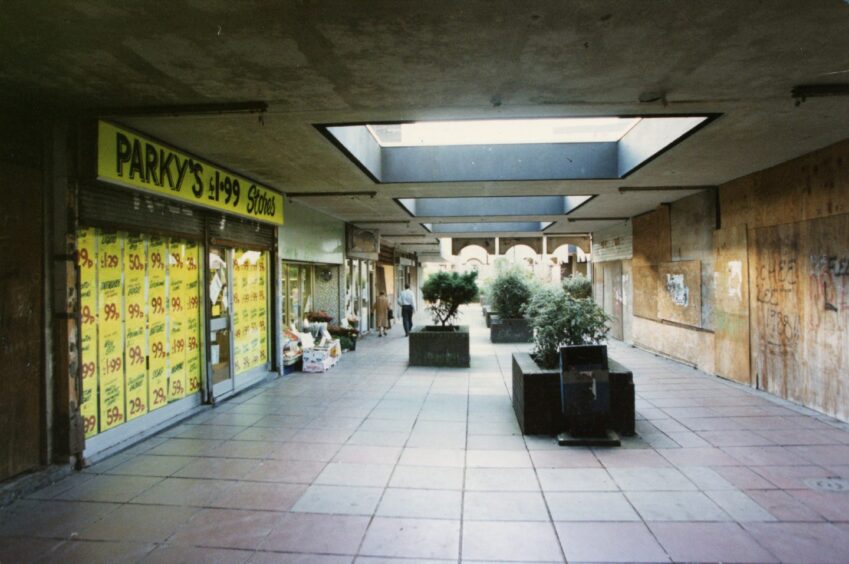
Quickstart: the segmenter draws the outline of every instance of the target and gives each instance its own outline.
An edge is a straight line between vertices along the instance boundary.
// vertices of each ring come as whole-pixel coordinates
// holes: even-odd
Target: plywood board
[[[0,364],[4,372],[0,379],[0,467],[0,481],[40,466],[43,445],[41,431],[44,414],[42,401],[44,370],[43,365],[44,349],[43,302],[44,264],[42,220],[42,179],[38,170],[6,162],[0,169],[0,187],[5,195],[0,210],[0,332]]]
[[[661,205],[656,210],[636,217],[632,219],[633,233],[633,264],[637,266],[654,265],[671,260],[671,228],[670,209],[668,205]]]
[[[622,265],[621,261],[613,261],[600,264],[604,270],[604,295],[603,308],[606,314],[610,316],[611,320],[609,324],[610,330],[609,336],[613,338],[621,340],[623,336],[622,311],[623,302],[622,285]]]
[[[643,348],[659,352],[665,355],[687,362],[708,373],[714,373],[714,333],[635,317],[633,321],[633,337],[634,343]]]
[[[657,318],[700,328],[701,323],[701,261],[674,261],[660,264],[658,270],[659,285],[657,291]]]
[[[752,355],[752,367],[758,377],[758,384],[769,391],[839,418],[849,420],[849,383],[845,375],[849,359],[849,213],[820,219],[749,230]]]
[[[844,141],[826,148],[730,182],[720,187],[720,207],[722,211],[722,227],[747,224],[749,228],[803,221],[849,213],[849,175],[845,164],[849,148],[849,141]]]
[[[715,258],[713,276],[715,280],[714,322],[715,338],[715,369],[717,375],[748,385],[752,384],[750,367],[748,265],[747,234],[745,225],[714,231]]]
[[[632,279],[633,287],[633,311],[634,315],[649,319],[656,320],[658,315],[657,304],[657,296],[659,280],[658,266],[637,266],[632,263],[632,267],[633,275]]]

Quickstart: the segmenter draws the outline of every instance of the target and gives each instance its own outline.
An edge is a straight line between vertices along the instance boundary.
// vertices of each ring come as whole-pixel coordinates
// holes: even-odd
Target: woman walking
[[[373,305],[373,309],[375,313],[377,329],[379,338],[386,335],[386,331],[390,327],[388,318],[390,306],[387,298],[385,292],[381,291],[379,296]]]

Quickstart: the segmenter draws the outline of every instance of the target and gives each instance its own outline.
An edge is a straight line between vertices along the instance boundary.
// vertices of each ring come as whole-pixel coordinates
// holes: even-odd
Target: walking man
[[[415,308],[415,298],[409,284],[406,284],[404,289],[400,294],[398,298],[398,303],[402,309],[403,329],[404,327],[405,335],[408,337],[413,325],[412,318]]]

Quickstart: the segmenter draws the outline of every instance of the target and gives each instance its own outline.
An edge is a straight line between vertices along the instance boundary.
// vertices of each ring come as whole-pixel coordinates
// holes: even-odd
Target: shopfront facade
[[[273,316],[276,305],[271,285],[275,277],[276,230],[283,220],[283,196],[237,174],[127,128],[101,121],[84,136],[95,149],[92,167],[84,172],[76,195],[77,215],[72,231],[78,275],[79,317],[78,334],[69,336],[69,347],[79,341],[79,407],[85,442],[84,458],[92,459],[169,424],[207,403],[218,401],[268,377],[275,366]]]
[[[291,201],[287,203],[287,223],[278,230],[279,236],[278,246],[280,267],[281,320],[284,327],[301,329],[307,313],[315,311],[324,311],[334,318],[334,323],[339,323],[343,315],[343,303],[344,287],[342,283],[342,270],[345,259],[345,226],[343,222],[297,202]]]

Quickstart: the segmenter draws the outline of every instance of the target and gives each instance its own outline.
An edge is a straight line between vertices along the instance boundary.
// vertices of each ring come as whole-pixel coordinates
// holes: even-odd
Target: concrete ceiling
[[[699,187],[715,185],[776,164],[848,137],[847,98],[816,98],[795,107],[789,92],[795,84],[849,82],[849,4],[843,0],[716,0],[708,2],[656,0],[438,1],[413,3],[393,1],[266,1],[194,0],[107,2],[100,0],[59,0],[52,2],[4,2],[0,33],[0,104],[8,111],[72,113],[89,109],[254,178],[284,192],[378,191],[376,197],[347,196],[301,198],[310,206],[385,234],[426,234],[418,222],[451,221],[424,217],[411,220],[392,198],[422,196],[593,194],[598,196],[573,214],[576,219],[630,217],[694,192],[689,190],[619,192],[620,187]],[[370,121],[652,114],[720,113],[716,120],[623,180],[375,184],[314,128],[314,124]],[[269,104],[265,115],[240,114],[194,115],[186,108],[178,115],[129,116],[142,107],[232,103],[258,100]],[[561,216],[516,219],[559,220],[546,233],[585,233],[610,225],[610,221],[568,221]],[[666,102],[640,103],[641,94],[664,93]]]

